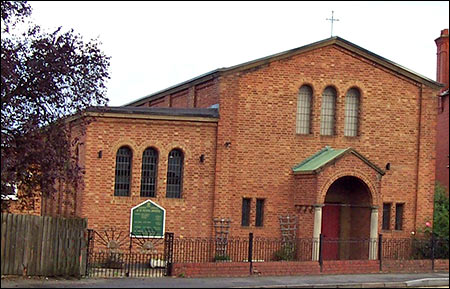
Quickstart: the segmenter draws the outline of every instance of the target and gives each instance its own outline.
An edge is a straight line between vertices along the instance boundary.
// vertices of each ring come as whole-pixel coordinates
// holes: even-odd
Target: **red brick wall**
[[[88,227],[94,229],[104,229],[114,227],[119,230],[128,231],[130,223],[130,212],[131,208],[149,199],[166,209],[166,231],[175,233],[177,237],[183,236],[200,237],[210,236],[212,229],[212,213],[214,179],[216,122],[211,123],[188,121],[172,121],[101,117],[89,125],[86,136],[85,157],[86,174],[84,180],[84,190],[79,196],[78,201],[80,216],[88,218]],[[132,162],[131,195],[127,197],[123,196],[114,196],[115,162],[117,150],[124,145],[130,146],[133,154]],[[157,148],[159,155],[156,198],[140,197],[140,187],[142,156],[143,151],[150,146]],[[184,152],[184,164],[182,198],[178,199],[166,198],[166,181],[168,157],[169,152],[176,147]],[[203,164],[199,160],[201,154],[206,155]],[[98,151],[102,151],[102,158],[98,157]]]
[[[214,263],[177,263],[173,265],[173,276],[180,277],[244,277],[250,275],[250,267],[249,263],[243,262],[220,262]],[[318,262],[292,262],[257,262],[253,263],[253,275],[266,276],[277,276],[300,275],[315,275],[320,274],[320,267]]]
[[[382,260],[382,268],[384,273],[409,273],[428,272],[432,272],[432,260]],[[438,259],[433,262],[435,262],[435,266],[434,271],[440,272],[444,271],[449,272],[449,260],[442,259]]]
[[[83,184],[84,179],[81,178],[78,184],[78,188],[68,188],[64,182],[55,181],[57,190],[55,194],[51,196],[46,196],[42,197],[42,210],[41,214],[47,216],[59,216],[67,218],[79,216],[81,215],[78,198],[83,190],[84,182]],[[80,173],[82,178],[85,169],[85,154],[86,140],[85,135],[83,132],[83,126],[80,126],[80,119],[70,124],[71,128],[72,148],[73,159],[77,160],[77,165],[80,167],[81,171]]]
[[[170,106],[176,108],[184,108],[188,107],[188,101],[189,91],[190,90],[186,89],[179,92],[174,93],[170,95]]]
[[[435,271],[449,271],[449,259],[437,259],[439,260],[435,260]]]
[[[438,136],[436,146],[436,180],[438,181],[447,188],[447,191],[449,191],[449,133],[449,97],[448,93],[445,97],[440,97],[440,108],[438,109],[437,124],[437,132]]]
[[[407,237],[415,227],[415,210],[418,206],[417,223],[432,217],[432,198],[435,134],[432,128],[435,123],[436,92],[384,68],[340,47],[327,46],[282,60],[272,62],[250,70],[220,76],[220,119],[218,129],[218,141],[215,215],[233,219],[232,234],[245,235],[253,229],[257,235],[280,236],[278,215],[294,214],[293,195],[297,180],[292,176],[292,167],[327,145],[337,148],[353,147],[383,170],[387,162],[391,163],[391,168],[382,179],[377,200],[374,204],[381,207],[383,201],[405,202],[405,229],[400,233]],[[295,135],[297,93],[302,84],[309,84],[313,88],[312,135]],[[321,92],[329,85],[334,86],[338,92],[336,115],[336,136],[320,136]],[[361,89],[360,129],[358,137],[344,137],[344,120],[345,94],[352,86]],[[254,203],[255,198],[266,198],[267,202],[263,229],[254,227]],[[245,229],[240,226],[242,197],[252,198],[251,226]],[[419,137],[419,121],[422,121]],[[230,140],[231,146],[223,146]],[[379,225],[381,229],[381,210]],[[416,157],[419,152],[419,164]],[[300,228],[306,225],[301,223]]]
[[[301,275],[315,275],[320,274],[320,267],[318,262],[293,262],[288,261],[284,262],[269,262],[253,263],[253,275],[270,276],[278,276]]]
[[[298,207],[297,211],[296,211],[299,217],[302,221],[302,229],[297,231],[297,236],[300,238],[307,238],[311,237],[313,233],[314,223],[314,212],[312,207],[308,207],[312,204],[316,204],[317,180],[316,175],[295,175],[294,178],[295,179],[293,183],[296,184],[292,188],[288,188],[293,192],[293,204],[298,206],[303,204],[303,207]]]
[[[383,271],[380,273],[380,265],[379,261],[358,260],[351,260],[347,261],[324,261],[322,271],[318,262],[291,262],[287,261],[275,262],[254,262],[252,268],[253,272],[252,276],[278,276],[301,275],[340,274],[365,274],[388,273],[408,273],[433,272],[432,267],[431,260],[382,260]],[[177,263],[173,264],[173,272],[172,276],[179,277],[242,277],[250,275],[250,267],[249,263],[229,262],[219,263]],[[448,260],[435,260],[435,272],[448,272],[449,268]]]
[[[219,103],[219,99],[217,82],[216,78],[197,85],[195,87],[195,94],[194,107],[202,108],[206,108]]]
[[[357,272],[360,274],[379,273],[379,261],[357,260],[351,260],[347,261],[324,261],[322,273],[325,274],[351,274]]]
[[[161,98],[150,101],[148,105],[150,107],[169,107],[170,102],[169,97],[163,97],[165,98]],[[143,106],[145,106],[144,104]]]
[[[384,273],[385,272],[394,273],[408,273],[429,272],[432,265],[431,264],[431,260],[383,260],[383,264],[382,264]]]
[[[219,104],[219,99],[218,82],[216,78],[208,80],[195,84],[194,83],[185,88],[178,90],[170,94],[166,94],[160,98],[143,103],[137,106],[164,107],[187,108],[207,108],[215,104]]]
[[[293,195],[295,204],[312,204],[317,202],[317,176],[314,174],[309,174],[305,175],[299,174],[294,176],[295,181],[292,189],[295,193]]]
[[[432,260],[383,260],[382,266],[383,268],[383,272],[390,273],[406,273],[431,272],[432,264]],[[448,273],[449,267],[449,259],[437,259],[435,261],[434,270],[438,272],[443,271],[447,271]]]
[[[193,278],[202,277],[245,277],[249,275],[250,270],[249,263],[227,262],[219,262],[215,263],[214,262],[210,263],[177,263],[173,264],[172,272],[172,276],[179,277],[195,277]]]

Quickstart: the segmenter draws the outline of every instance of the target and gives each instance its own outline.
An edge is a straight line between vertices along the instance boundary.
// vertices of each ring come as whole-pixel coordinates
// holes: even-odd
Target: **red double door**
[[[338,252],[339,248],[338,242],[340,231],[340,206],[325,205],[322,210],[322,226],[321,230],[323,238],[322,249],[322,255],[324,260],[338,260],[339,258]]]

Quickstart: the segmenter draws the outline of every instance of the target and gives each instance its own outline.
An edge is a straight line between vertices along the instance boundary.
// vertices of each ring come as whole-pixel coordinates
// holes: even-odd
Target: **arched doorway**
[[[322,256],[324,260],[336,260],[367,259],[369,255],[372,203],[372,195],[367,185],[359,178],[352,176],[345,176],[336,180],[329,188],[326,195],[324,205],[322,209],[322,220],[321,231],[323,239],[322,252]]]

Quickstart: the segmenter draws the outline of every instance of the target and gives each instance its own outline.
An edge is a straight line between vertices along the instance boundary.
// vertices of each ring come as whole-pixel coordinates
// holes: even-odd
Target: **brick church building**
[[[248,236],[249,231],[260,237],[281,237],[280,220],[288,216],[297,219],[297,237],[318,237],[320,233],[329,238],[375,238],[382,232],[385,238],[409,236],[433,219],[433,195],[435,179],[435,154],[438,95],[443,85],[425,77],[339,37],[333,37],[311,44],[234,66],[215,70],[119,107],[93,108],[86,110],[85,117],[96,117],[88,126],[81,145],[77,148],[80,164],[85,168],[84,185],[71,201],[70,210],[49,200],[43,200],[42,214],[65,214],[88,218],[89,228],[100,229],[111,227],[129,230],[131,210],[148,200],[165,211],[164,230],[178,237],[214,237],[214,219],[230,219],[230,236]]]

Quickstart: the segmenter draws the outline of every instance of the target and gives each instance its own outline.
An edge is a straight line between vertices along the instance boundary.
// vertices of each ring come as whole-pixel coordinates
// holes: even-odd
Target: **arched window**
[[[131,165],[132,156],[132,152],[129,147],[123,146],[117,152],[116,157],[115,180],[115,187],[114,196],[129,196],[130,194]]]
[[[153,148],[148,148],[143,152],[142,163],[141,183],[141,187],[140,196],[143,197],[155,197],[156,187],[157,172],[158,160],[158,152]]]
[[[360,95],[359,90],[355,88],[351,88],[353,89],[348,90],[346,97],[345,109],[345,113],[344,136],[357,136],[358,132],[359,109]]]
[[[298,97],[297,108],[297,113],[296,134],[310,134],[311,120],[311,109],[312,91],[311,87],[305,85],[300,88]]]
[[[178,149],[173,149],[169,154],[168,164],[167,177],[166,198],[181,198],[183,173],[183,163],[184,159],[183,152]]]
[[[334,135],[335,117],[336,95],[337,95],[336,90],[332,87],[327,87],[324,91],[322,95],[322,99],[321,122],[321,135]]]

